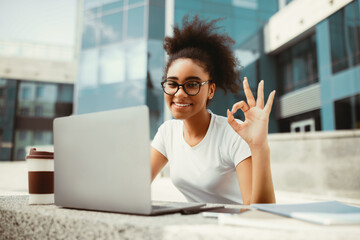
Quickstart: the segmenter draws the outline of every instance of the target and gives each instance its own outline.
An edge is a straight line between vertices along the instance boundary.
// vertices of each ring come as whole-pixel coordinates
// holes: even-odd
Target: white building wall
[[[265,45],[265,53],[271,53],[285,46],[290,42],[312,28],[318,23],[353,1],[354,0],[294,0],[283,8],[277,13],[271,17],[269,21],[264,27]]]

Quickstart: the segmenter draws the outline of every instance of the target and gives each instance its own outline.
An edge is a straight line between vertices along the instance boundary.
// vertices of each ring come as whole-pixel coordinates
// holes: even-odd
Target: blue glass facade
[[[320,23],[316,27],[316,34],[318,46],[318,56],[319,76],[321,88],[321,112],[322,130],[334,130],[343,128],[337,128],[336,125],[342,126],[341,121],[347,121],[348,117],[341,118],[342,113],[340,109],[336,107],[336,102],[349,98],[356,98],[360,93],[360,68],[359,63],[360,49],[359,28],[360,24],[359,15],[360,8],[358,0],[356,0]],[[353,103],[350,112],[349,116],[357,116],[360,111],[360,105]],[[353,123],[346,127],[350,129],[356,128],[360,128],[360,119],[353,117]],[[340,118],[336,121],[338,114]]]
[[[301,40],[279,53],[275,56],[277,64],[277,88],[280,95],[290,94],[310,86],[319,86],[320,92],[320,104],[317,109],[313,109],[307,112],[301,112],[288,118],[278,119],[279,131],[284,132],[289,132],[291,123],[312,119],[315,121],[315,130],[360,129],[360,87],[359,89],[360,81],[360,36],[359,1],[355,0],[333,14],[316,25],[313,31],[306,36],[302,36]]]
[[[84,1],[84,8],[81,52],[79,58],[79,71],[76,87],[76,113],[80,114],[146,104],[149,106],[151,118],[151,135],[153,136],[162,121],[163,111],[162,93],[160,87],[164,57],[162,49],[162,40],[164,36],[164,26],[165,16],[164,1],[141,1],[137,0],[117,1],[104,1]]]
[[[147,50],[147,43],[145,37],[145,16],[147,9],[144,1],[113,1],[105,3],[102,1],[85,1],[84,8],[82,43],[81,52],[79,58],[79,71],[76,89],[77,98],[76,107],[76,113],[84,113],[145,104],[146,82]]]
[[[52,123],[54,118],[58,117],[71,115],[73,110],[73,84],[67,84],[51,83],[28,81],[22,81],[10,79],[0,79],[0,161],[17,160],[25,160],[26,147],[31,146],[51,145],[53,141]]]

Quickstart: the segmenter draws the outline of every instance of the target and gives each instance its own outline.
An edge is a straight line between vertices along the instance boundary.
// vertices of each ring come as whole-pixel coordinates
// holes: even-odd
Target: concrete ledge
[[[28,206],[28,196],[8,196],[0,198],[0,239],[142,239],[176,239],[205,239],[209,240],[228,239],[316,239],[356,239],[360,234],[360,228],[356,225],[327,227],[303,222],[288,218],[283,218],[297,227],[292,230],[286,229],[267,229],[252,227],[247,227],[224,225],[219,225],[216,219],[203,217],[202,214],[188,215],[175,214],[153,217],[134,216],[130,215],[122,214],[66,209],[51,205]],[[262,213],[268,216],[269,213]],[[301,227],[306,225],[306,229]],[[234,205],[231,207],[240,207]]]
[[[271,150],[271,154],[272,174],[276,190],[303,193],[307,193],[333,197],[360,199],[360,130],[354,131],[340,131],[326,132],[304,133],[272,134],[269,137],[269,143]]]
[[[269,142],[276,141],[300,140],[309,139],[320,139],[347,138],[351,138],[360,137],[360,130],[338,130],[336,131],[329,131],[315,132],[293,133],[283,133],[269,134]]]

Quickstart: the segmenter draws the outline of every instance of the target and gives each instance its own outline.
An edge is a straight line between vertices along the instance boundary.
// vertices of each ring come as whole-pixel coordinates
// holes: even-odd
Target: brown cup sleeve
[[[28,173],[29,189],[29,193],[32,194],[49,194],[54,193],[54,172],[52,171],[29,171]]]

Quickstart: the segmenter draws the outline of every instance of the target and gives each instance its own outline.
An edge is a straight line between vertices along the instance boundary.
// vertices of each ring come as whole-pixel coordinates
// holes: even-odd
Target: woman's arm
[[[264,105],[264,96],[263,94],[264,84],[263,80],[259,83],[256,103],[249,87],[246,77],[243,82],[245,94],[247,99],[247,103],[243,101],[234,104],[231,113],[228,109],[228,121],[231,126],[248,144],[252,154],[251,158],[246,159],[236,166],[236,170],[241,190],[242,191],[244,204],[259,203],[275,203],[275,197],[271,174],[270,161],[270,150],[267,139],[268,133],[268,127],[269,117],[274,99],[275,91],[272,91],[265,106]],[[242,124],[237,123],[234,118],[233,115],[239,108],[244,112],[245,120]]]
[[[249,157],[248,158],[240,162],[236,167],[236,172],[237,176],[244,205],[249,205],[251,204],[252,186],[252,159],[253,158]]]
[[[247,158],[237,165],[236,170],[237,176],[239,183],[244,205],[249,205],[253,203],[275,203],[275,197],[273,185],[272,180],[270,164],[270,158],[260,160],[255,162],[258,154],[254,153],[251,157]],[[260,153],[261,156],[266,153]],[[264,160],[267,163],[260,162]]]
[[[152,181],[154,180],[157,175],[166,164],[168,162],[167,158],[154,148],[152,146],[151,151],[151,171]]]

